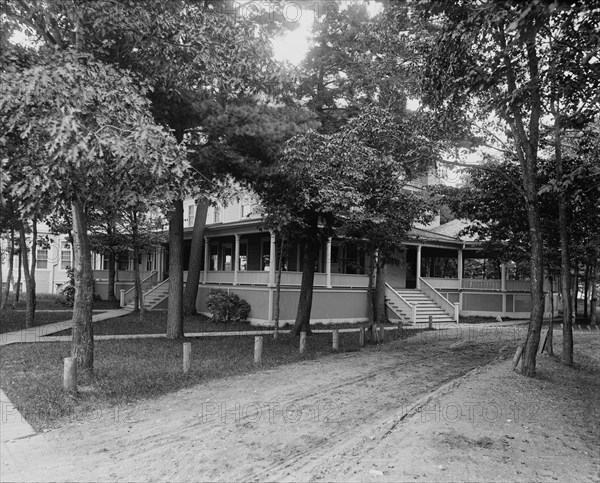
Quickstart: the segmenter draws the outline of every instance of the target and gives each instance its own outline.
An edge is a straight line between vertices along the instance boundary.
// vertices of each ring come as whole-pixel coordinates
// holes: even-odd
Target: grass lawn
[[[38,294],[36,301],[36,311],[34,319],[34,326],[40,326],[63,321],[72,319],[72,309],[61,303],[58,297],[54,294]],[[7,305],[6,310],[0,312],[0,334],[25,329],[25,303],[24,296],[21,296],[19,301],[13,308],[12,304]],[[93,301],[93,308],[96,312],[118,308],[118,305],[107,301]]]
[[[213,379],[252,372],[279,365],[332,355],[331,334],[316,334],[307,339],[307,354],[298,354],[298,337],[282,334],[276,342],[269,335],[263,338],[263,363],[259,368],[253,363],[254,337],[242,336],[196,338],[186,339],[192,343],[192,370],[187,376],[182,374],[182,342],[163,339],[129,339],[95,341],[95,377],[89,381],[80,381],[79,394],[75,396],[65,393],[62,388],[63,358],[70,356],[70,343],[54,343],[22,344],[3,347],[0,353],[0,379],[2,388],[27,420],[37,431],[54,426],[65,420],[90,417],[98,411],[129,410],[139,399],[152,398]],[[339,352],[359,350],[357,333],[340,333],[339,338]],[[398,337],[398,332],[394,331],[386,337]],[[400,337],[408,337],[408,331],[402,331]]]
[[[134,313],[113,319],[108,319],[94,324],[94,335],[155,334],[166,334],[166,321],[167,315],[165,311],[149,311],[144,313],[144,317],[141,321],[139,314]],[[206,316],[200,315],[196,316],[185,316],[184,321],[184,333],[211,332],[242,332],[258,330],[273,330],[267,327],[253,326],[246,322],[214,322]],[[312,329],[325,329],[353,327],[357,328],[358,324],[348,323],[341,323],[332,325],[312,324]],[[51,335],[71,335],[71,329]],[[392,327],[396,324],[386,324]],[[289,329],[290,325],[282,328]]]
[[[4,311],[0,311],[0,334],[25,329],[25,311],[6,310]],[[40,326],[72,319],[72,310],[68,309],[63,309],[50,312],[36,312],[34,319],[34,326]]]

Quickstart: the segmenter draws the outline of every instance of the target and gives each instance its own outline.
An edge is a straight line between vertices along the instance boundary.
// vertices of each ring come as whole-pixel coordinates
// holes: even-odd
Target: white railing
[[[296,286],[300,286],[302,278],[302,272],[289,271],[283,272],[282,270],[281,285]],[[267,280],[268,283],[268,277]],[[277,274],[276,277],[277,279]]]
[[[531,290],[531,282],[527,280],[506,280],[506,291],[522,291],[526,292]]]
[[[135,272],[132,270],[116,270],[115,273],[115,281],[135,281]],[[93,270],[93,278],[97,280],[108,280],[109,276],[109,270]],[[143,279],[155,272],[150,271],[142,270],[140,272],[140,277]]]
[[[331,285],[335,287],[357,287],[364,288],[368,287],[368,275],[345,274],[331,273]]]
[[[459,319],[459,303],[453,304],[447,299],[443,296],[425,280],[422,278],[420,278],[420,290],[428,296],[441,308],[446,312],[458,323]]]
[[[207,283],[224,284],[233,284],[234,272],[232,271],[208,271],[207,276]]]
[[[407,301],[395,290],[386,282],[385,295],[389,300],[399,304],[400,306],[408,315],[410,323],[414,325],[416,324],[416,305],[412,305]]]
[[[423,276],[423,280],[426,280],[429,285],[436,289],[460,289],[460,284],[458,279],[448,278],[424,277]]]
[[[147,274],[141,281],[142,301],[146,290],[150,291],[155,284],[157,283],[158,279],[158,271],[152,272],[139,272],[141,277],[142,273]],[[135,282],[133,287],[122,293],[120,302],[121,306],[126,306],[127,304],[135,299]]]
[[[153,287],[145,293],[143,295],[143,299],[145,304],[145,297],[146,297],[155,291],[159,290],[160,289],[166,285],[168,288],[169,284],[169,279],[167,278]]]
[[[268,285],[269,279],[269,271],[238,271],[238,284],[247,285]],[[233,272],[231,276],[232,283],[233,281]],[[283,276],[282,278],[282,284],[283,282]]]
[[[495,279],[462,279],[462,289],[483,290],[501,290],[501,280]]]
[[[353,287],[366,288],[368,285],[368,275],[346,274],[337,274],[331,274],[331,282],[333,287]],[[269,271],[239,271],[237,275],[237,281],[239,285],[268,285],[269,281]],[[206,278],[206,282],[220,284],[233,284],[234,280],[234,271],[208,271]],[[302,279],[302,272],[290,271],[283,271],[281,275],[281,286],[300,286]],[[323,287],[327,286],[327,274],[318,272],[314,276],[314,287]],[[200,278],[201,283],[204,279],[204,272],[202,272]]]
[[[315,273],[314,276],[314,286],[317,287],[326,287],[327,285],[327,275],[324,273]]]

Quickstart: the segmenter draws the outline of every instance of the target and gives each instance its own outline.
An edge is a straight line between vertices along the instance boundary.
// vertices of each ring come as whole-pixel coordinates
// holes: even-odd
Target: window
[[[195,205],[192,205],[188,206],[188,226],[194,226],[195,220]]]
[[[37,252],[37,263],[36,267],[39,269],[47,269],[48,267],[48,249],[44,248],[42,249],[38,249]]]
[[[215,244],[211,244],[210,247],[210,271],[214,271],[218,270],[218,245]]]
[[[240,242],[239,251],[239,262],[238,266],[240,271],[245,271],[249,268],[247,268],[248,256],[248,246],[247,241],[243,241],[245,242]]]
[[[127,252],[123,252],[118,255],[117,262],[117,270],[121,270],[125,271],[130,269],[129,253]]]
[[[105,270],[109,270],[110,268],[110,254],[109,252],[105,252],[102,257],[102,269]]]
[[[146,269],[147,271],[151,271],[155,269],[154,260],[155,257],[153,252],[148,252],[146,255]]]
[[[61,244],[61,270],[66,270],[67,268],[72,266],[72,255],[71,248],[70,244],[66,241],[61,241],[60,246]]]
[[[252,198],[249,196],[245,196],[241,199],[240,204],[240,218],[243,219],[251,216],[252,215],[253,207]]]
[[[217,204],[214,208],[214,223],[220,223],[222,220],[222,216],[221,207],[218,205]]]

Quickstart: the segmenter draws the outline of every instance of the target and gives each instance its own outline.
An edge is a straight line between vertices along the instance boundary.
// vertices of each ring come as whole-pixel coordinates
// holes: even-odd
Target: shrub
[[[58,290],[58,294],[60,302],[64,305],[72,308],[74,304],[75,290],[74,274],[73,270],[70,266],[66,268],[68,280],[68,282],[60,286]]]
[[[236,294],[232,293],[227,293],[227,291],[218,289],[210,289],[207,298],[207,307],[214,320],[223,322],[230,321],[237,321],[246,320],[251,309],[250,305]]]
[[[75,290],[74,272],[71,266],[66,267],[68,282],[60,286],[57,291],[59,302],[65,306],[72,307],[74,306]],[[95,293],[95,285],[93,288],[93,300],[101,300],[100,296]]]

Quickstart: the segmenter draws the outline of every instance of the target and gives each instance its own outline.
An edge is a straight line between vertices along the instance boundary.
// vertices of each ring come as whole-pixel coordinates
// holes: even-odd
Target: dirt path
[[[555,429],[532,430],[536,424],[546,424],[528,411],[532,386],[542,405],[546,391],[556,389],[556,382],[542,378],[532,381],[513,374],[502,361],[511,357],[520,338],[518,331],[501,329],[492,331],[448,331],[432,333],[318,361],[295,364],[247,376],[235,377],[211,382],[135,406],[90,414],[46,434],[13,443],[16,454],[21,446],[50,444],[22,473],[16,468],[2,468],[2,480],[83,481],[286,481],[350,480],[363,481],[492,479],[497,474],[504,480],[544,479],[545,473],[531,470],[529,464],[542,456],[531,447],[524,465],[514,454],[525,445],[523,431],[531,431],[530,442],[543,437],[549,430],[560,435],[562,454],[570,460],[568,467],[582,471],[592,479],[598,475],[591,462],[598,447],[598,432],[582,443],[587,429],[579,426],[566,432],[560,421]],[[456,410],[471,407],[474,415],[481,408],[486,408],[485,416],[464,421],[464,414],[456,419]],[[556,462],[543,462],[550,476],[565,481]],[[481,463],[504,468],[504,473],[483,473],[473,470]],[[503,417],[490,420],[491,403],[501,408]],[[552,418],[564,402],[552,400]],[[505,407],[517,410],[517,417],[505,417]],[[483,461],[481,451],[494,454]],[[597,334],[585,334],[590,339],[597,341]],[[597,409],[588,412],[600,420]],[[599,385],[588,380],[588,389]],[[555,451],[557,442],[547,448]]]

